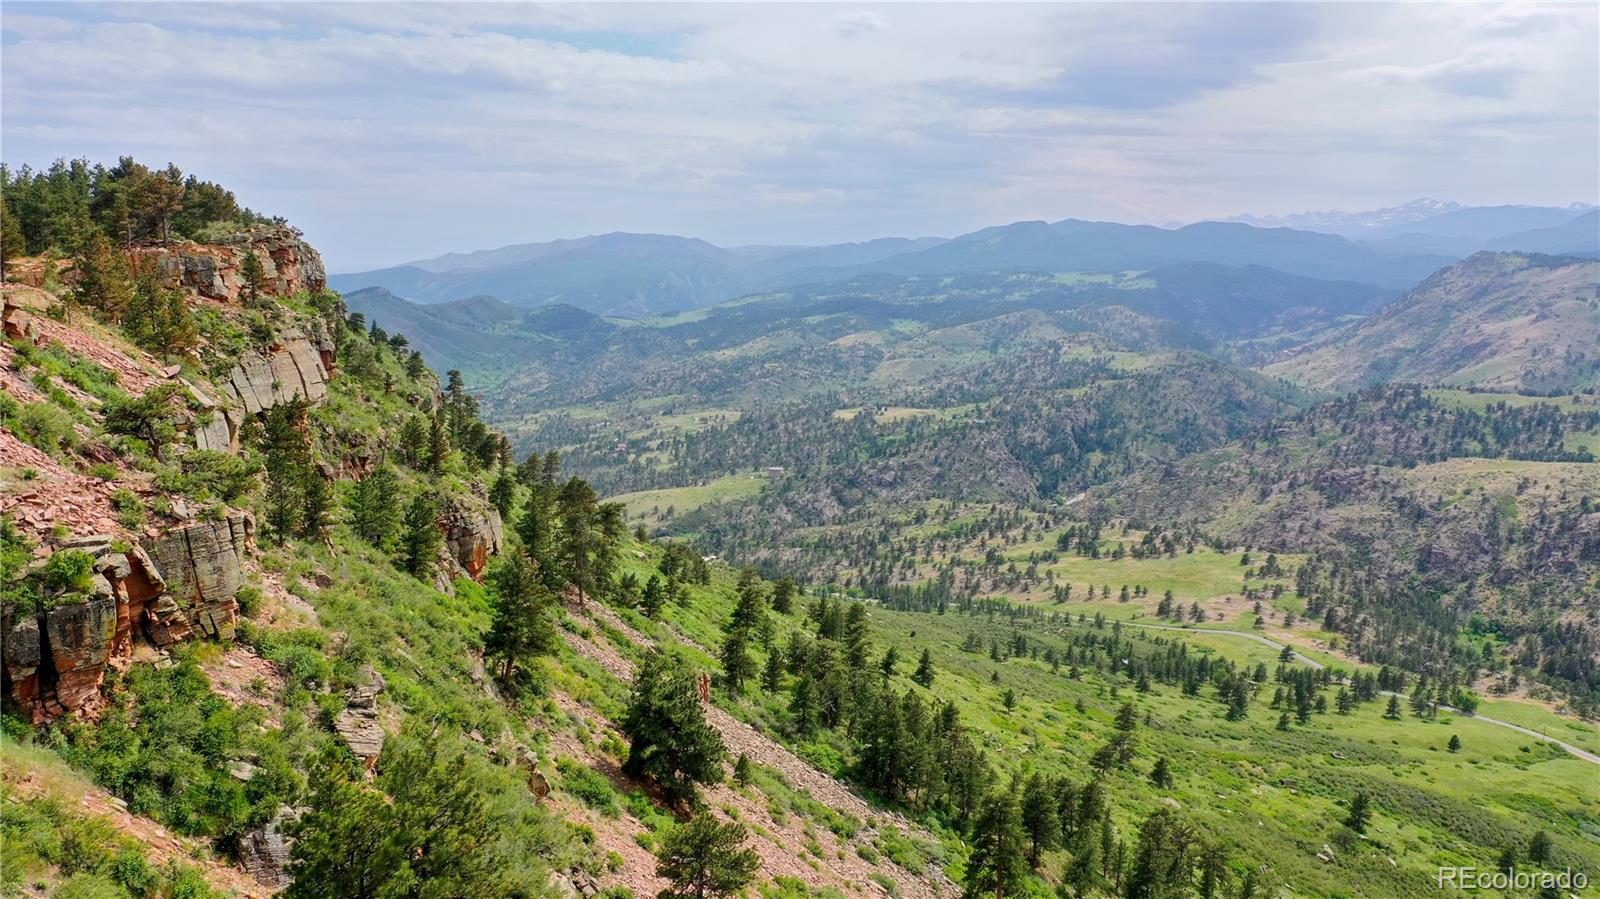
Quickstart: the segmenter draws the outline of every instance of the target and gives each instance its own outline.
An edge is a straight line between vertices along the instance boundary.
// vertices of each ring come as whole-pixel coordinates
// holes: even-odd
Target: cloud
[[[1161,222],[1235,213],[1387,205],[1427,194],[1474,202],[1595,202],[1600,31],[1593,5],[886,4],[853,6],[782,4],[6,4],[0,10],[0,116],[7,163],[41,165],[60,155],[109,159],[128,152],[226,182],[249,204],[299,223],[340,270],[464,249],[614,230],[681,232],[729,243],[853,241],[888,234],[948,234],[1015,219],[1081,217]]]

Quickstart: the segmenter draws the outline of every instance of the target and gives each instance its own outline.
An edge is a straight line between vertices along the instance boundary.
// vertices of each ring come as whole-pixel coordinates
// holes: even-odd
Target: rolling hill
[[[1565,257],[1483,252],[1436,273],[1404,297],[1342,331],[1314,342],[1265,370],[1321,389],[1344,389],[1391,380],[1495,389],[1556,392],[1592,387],[1600,373],[1600,307],[1597,303],[1600,262]]]

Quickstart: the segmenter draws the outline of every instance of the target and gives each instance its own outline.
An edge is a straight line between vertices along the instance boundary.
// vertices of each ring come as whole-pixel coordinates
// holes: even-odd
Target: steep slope
[[[374,882],[393,895],[535,896],[652,893],[664,887],[654,855],[696,810],[666,793],[656,772],[626,773],[628,672],[584,655],[613,633],[606,661],[663,647],[708,667],[702,652],[633,612],[643,570],[668,576],[676,602],[724,613],[740,575],[691,555],[694,573],[679,581],[685,554],[628,536],[586,483],[549,464],[518,480],[499,436],[486,428],[459,381],[440,382],[415,351],[323,289],[319,256],[290,230],[244,231],[232,243],[137,244],[129,253],[84,251],[65,267],[40,256],[7,260],[0,367],[0,693],[4,707],[0,893],[111,896],[269,896],[291,884],[311,895],[356,896]],[[782,894],[952,899],[943,837],[871,804],[755,728],[737,693],[691,703],[728,745],[697,777],[712,804],[697,814],[738,824],[761,860],[755,885]],[[557,334],[610,326],[575,307],[550,306],[530,314],[478,298],[432,310],[427,326],[487,326],[507,317]],[[581,529],[593,578],[541,549],[528,550],[502,517],[533,518],[545,503],[568,534]],[[650,636],[588,605],[600,598],[627,612]],[[547,637],[506,644],[506,627],[542,628]],[[404,313],[410,304],[377,294],[371,308]]]
[[[1417,288],[1372,316],[1266,367],[1265,371],[1323,389],[1338,389],[1390,381],[1414,382],[1540,392],[1583,389],[1594,385],[1600,373],[1600,307],[1597,303],[1600,263],[1570,258],[1519,254],[1480,253],[1432,275]]]

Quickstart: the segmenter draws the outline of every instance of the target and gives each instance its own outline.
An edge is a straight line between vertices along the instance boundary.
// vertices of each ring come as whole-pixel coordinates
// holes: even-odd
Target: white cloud
[[[1001,221],[1069,216],[1163,221],[1221,214],[1389,204],[1425,194],[1476,202],[1596,201],[1598,17],[1594,5],[828,5],[208,4],[68,6],[7,3],[0,11],[6,161],[40,164],[60,155],[165,159],[235,187],[246,202],[300,223],[341,269],[464,249],[618,229],[674,231],[730,243],[843,241],[895,233],[952,233]]]

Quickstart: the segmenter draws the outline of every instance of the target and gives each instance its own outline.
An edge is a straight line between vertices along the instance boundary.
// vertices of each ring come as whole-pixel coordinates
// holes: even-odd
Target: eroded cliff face
[[[295,230],[282,226],[261,226],[237,233],[213,245],[178,240],[167,245],[137,245],[127,250],[134,263],[154,265],[168,287],[182,287],[201,297],[230,304],[242,304],[250,293],[244,273],[245,258],[253,252],[262,267],[261,293],[272,297],[319,292],[327,288],[327,274],[320,255]],[[5,260],[4,280],[43,289],[53,278],[68,286],[77,281],[70,260],[53,260],[40,256]]]
[[[130,662],[137,637],[160,648],[199,635],[231,640],[237,618],[237,594],[242,583],[242,568],[254,525],[246,512],[232,512],[220,521],[207,521],[169,530],[134,547],[103,534],[68,540],[59,549],[86,552],[93,560],[90,592],[38,610],[10,603],[0,607],[0,640],[6,653],[0,669],[5,695],[36,725],[70,711],[93,712],[107,668]]]
[[[237,400],[245,414],[258,414],[279,403],[299,398],[315,403],[325,399],[333,361],[334,348],[331,340],[316,329],[311,334],[296,328],[279,333],[275,343],[264,351],[241,359],[219,386]]]
[[[483,498],[474,496],[470,499],[454,498],[444,504],[440,512],[439,526],[444,538],[445,564],[441,566],[441,572],[451,577],[462,574],[475,580],[481,580],[489,559],[500,552],[504,541],[503,522],[498,510]]]

